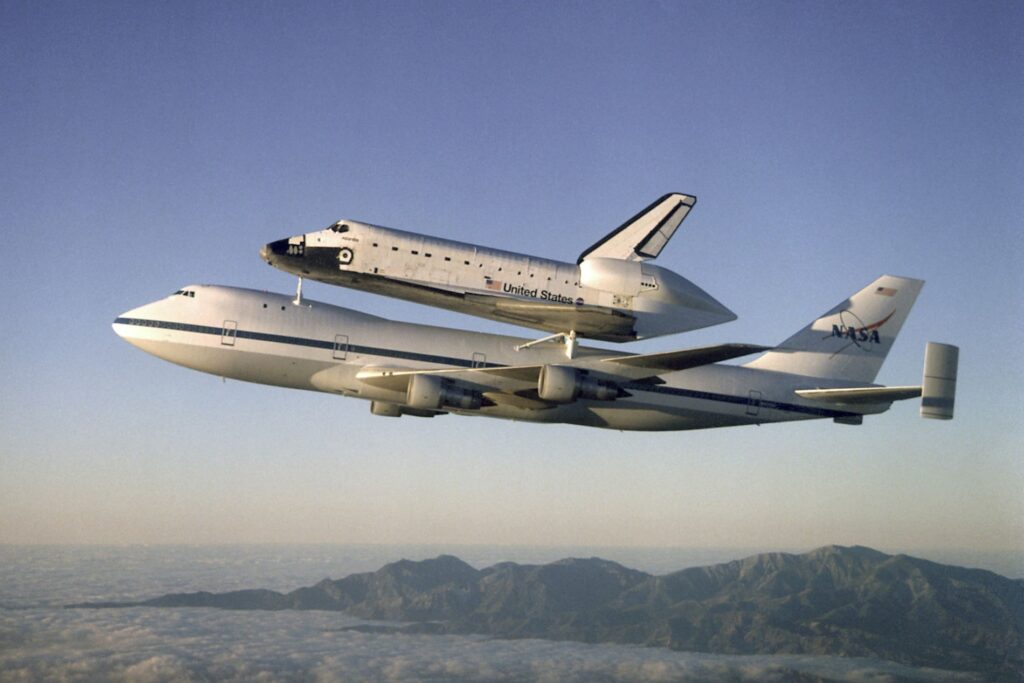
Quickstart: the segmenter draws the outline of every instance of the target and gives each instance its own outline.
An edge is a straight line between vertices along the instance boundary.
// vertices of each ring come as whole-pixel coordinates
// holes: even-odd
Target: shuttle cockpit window
[[[340,233],[344,233],[349,230],[349,226],[341,221],[331,225],[328,229],[335,232]]]
[[[171,296],[177,296],[179,295],[188,297],[193,298],[195,297],[195,292],[190,290],[178,290]]]

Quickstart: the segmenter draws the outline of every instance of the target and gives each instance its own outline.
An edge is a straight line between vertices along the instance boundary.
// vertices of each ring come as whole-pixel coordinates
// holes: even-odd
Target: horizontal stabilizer
[[[815,389],[795,390],[796,394],[803,398],[813,400],[846,405],[883,403],[919,397],[922,392],[922,386],[904,386],[902,387],[863,387],[828,389]]]
[[[660,198],[586,250],[580,256],[577,263],[581,263],[584,259],[597,257],[636,261],[643,261],[656,258],[673,235],[696,202],[696,197],[679,193],[670,193]]]

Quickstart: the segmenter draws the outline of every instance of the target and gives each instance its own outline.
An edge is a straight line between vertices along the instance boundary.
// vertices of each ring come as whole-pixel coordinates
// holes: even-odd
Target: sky
[[[1020,367],[1024,196],[1024,7],[1017,3],[891,2],[523,3],[0,2],[0,227],[15,256],[1,268],[0,543],[388,543],[731,547],[800,550],[838,542],[901,552],[953,548],[980,552],[1024,551],[1024,374]],[[878,380],[890,384],[918,384],[927,340],[962,347],[955,421],[920,420],[912,400],[855,428],[825,421],[661,434],[631,433],[450,416],[431,420],[372,418],[364,401],[228,381],[172,366],[124,344],[109,327],[116,315],[196,282],[291,292],[295,280],[258,259],[260,245],[344,217],[567,261],[657,197],[672,190],[695,194],[699,203],[656,263],[687,276],[739,315],[728,325],[626,346],[641,353],[723,342],[776,343],[884,272],[928,281]],[[315,283],[305,283],[305,296],[401,320],[533,337],[532,331]]]

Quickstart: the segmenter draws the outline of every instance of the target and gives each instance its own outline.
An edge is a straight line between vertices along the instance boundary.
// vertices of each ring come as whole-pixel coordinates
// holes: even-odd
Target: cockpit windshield
[[[191,290],[178,289],[172,296],[179,296],[177,295],[193,298],[195,297],[195,292]]]
[[[349,226],[342,221],[338,221],[327,228],[329,230],[339,233],[343,233],[349,231]]]

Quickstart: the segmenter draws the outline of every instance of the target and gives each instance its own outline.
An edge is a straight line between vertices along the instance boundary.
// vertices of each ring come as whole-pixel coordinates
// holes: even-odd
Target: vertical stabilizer
[[[644,261],[656,258],[676,231],[696,202],[696,197],[679,193],[671,193],[664,195],[586,250],[579,256],[578,264],[589,258],[608,258],[632,261]]]
[[[833,379],[872,383],[925,282],[921,280],[886,275],[879,278],[811,323],[771,351],[746,365],[751,368]]]

